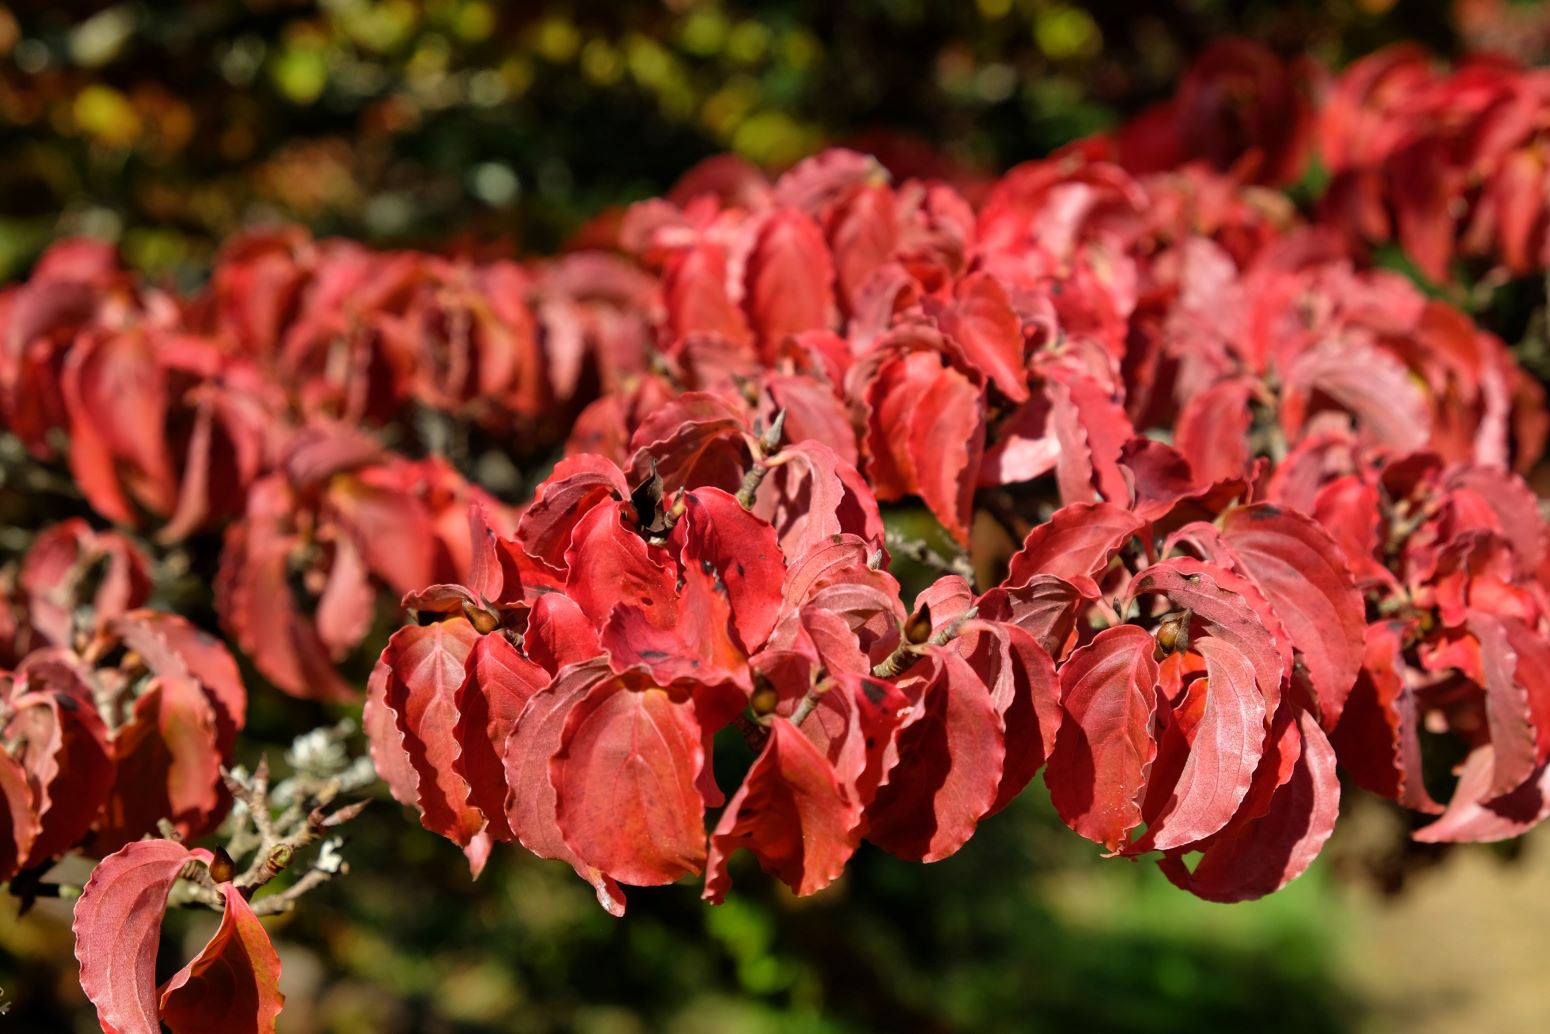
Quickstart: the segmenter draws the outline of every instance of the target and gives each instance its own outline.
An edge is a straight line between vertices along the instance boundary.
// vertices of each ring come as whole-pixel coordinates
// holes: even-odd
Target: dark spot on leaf
[[[882,685],[869,679],[861,679],[861,686],[863,693],[872,704],[876,705],[881,703],[885,695],[885,690]]]

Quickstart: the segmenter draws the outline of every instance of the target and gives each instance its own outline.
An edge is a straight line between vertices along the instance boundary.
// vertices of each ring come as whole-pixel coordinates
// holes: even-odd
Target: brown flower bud
[[[224,848],[218,847],[213,850],[213,858],[207,867],[211,877],[216,883],[230,882],[235,876],[235,864],[233,860]]]
[[[482,635],[488,634],[498,628],[500,623],[500,617],[487,607],[475,607],[466,603],[463,607],[465,616],[477,631]]]
[[[1167,653],[1177,652],[1187,649],[1189,636],[1189,625],[1192,615],[1190,609],[1165,617],[1154,634],[1160,649]]]
[[[929,604],[922,601],[919,611],[909,619],[904,628],[904,637],[907,642],[913,645],[921,645],[930,640],[933,629],[933,622]]]
[[[765,675],[756,672],[754,678],[755,688],[750,700],[750,708],[754,715],[761,717],[767,716],[775,711],[778,701],[778,694],[774,686]]]

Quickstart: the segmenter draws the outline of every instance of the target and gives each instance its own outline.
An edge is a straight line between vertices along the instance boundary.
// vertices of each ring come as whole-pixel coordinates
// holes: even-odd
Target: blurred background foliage
[[[1003,168],[1121,119],[1166,93],[1191,54],[1217,35],[1240,32],[1335,65],[1396,38],[1418,39],[1444,55],[1482,46],[1540,62],[1550,50],[1550,9],[1512,0],[1113,0],[1085,5],[1059,0],[667,0],[581,0],[501,4],[485,0],[199,0],[106,4],[44,0],[0,5],[0,278],[21,274],[49,239],[84,232],[117,240],[134,266],[187,283],[198,281],[222,238],[243,226],[282,219],[381,244],[553,250],[607,208],[662,191],[695,160],[728,149],[776,169],[830,141],[867,148],[904,173]],[[351,826],[353,872],[275,925],[289,999],[281,1030],[355,1032],[581,1031],[585,1034],[915,1031],[1424,1031],[1545,1029],[1542,961],[1550,934],[1550,847],[1541,835],[1507,851],[1405,847],[1403,816],[1353,790],[1337,837],[1311,874],[1266,902],[1220,908],[1173,890],[1150,865],[1100,864],[1095,848],[1065,831],[1035,787],[952,859],[929,867],[900,863],[866,847],[829,892],[799,902],[741,858],[733,901],[711,910],[690,886],[631,892],[629,919],[610,919],[566,868],[505,849],[474,884],[455,850],[385,798]],[[0,908],[0,1030],[95,1030],[75,980],[66,906],[46,901],[24,920]],[[278,696],[249,671],[253,699],[246,762],[265,749],[277,764],[295,732],[335,720],[340,713]],[[164,964],[169,972],[205,939],[213,916],[170,918]]]
[[[1106,125],[1169,90],[1181,67],[1207,40],[1226,32],[1249,33],[1286,52],[1310,52],[1335,64],[1393,38],[1417,38],[1445,54],[1467,44],[1510,45],[1532,60],[1543,51],[1550,18],[1507,0],[1320,0],[1114,0],[1086,5],[1060,0],[574,0],[504,3],[487,0],[186,0],[182,2],[34,0],[0,7],[0,275],[15,273],[55,234],[86,232],[120,239],[136,266],[196,277],[215,243],[241,225],[280,218],[378,243],[445,243],[451,234],[551,250],[588,217],[611,205],[660,192],[692,161],[725,149],[778,168],[830,141],[858,143],[908,171],[932,169],[942,159],[971,168],[1003,168]]]

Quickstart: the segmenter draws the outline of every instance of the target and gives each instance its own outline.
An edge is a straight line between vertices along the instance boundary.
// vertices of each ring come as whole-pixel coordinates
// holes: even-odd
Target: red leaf
[[[1366,630],[1364,664],[1341,716],[1330,737],[1342,766],[1359,786],[1420,811],[1438,813],[1443,809],[1430,796],[1423,782],[1417,708],[1413,693],[1405,684],[1403,624],[1392,620],[1373,624]]]
[[[117,523],[137,524],[136,502],[159,515],[171,514],[176,502],[174,476],[165,436],[169,395],[166,372],[156,360],[155,350],[144,329],[85,337],[72,349],[60,380],[71,417],[71,470],[84,495],[97,511]],[[121,476],[119,466],[125,467],[128,476]],[[124,492],[128,487],[134,502]]]
[[[507,823],[505,801],[507,791],[503,752],[521,713],[531,697],[549,683],[549,675],[542,667],[520,654],[501,632],[479,637],[468,656],[465,677],[456,702],[458,717],[456,735],[462,750],[457,763],[468,784],[471,802],[485,815],[491,835],[506,842],[515,838]]]
[[[1130,492],[1119,466],[1123,446],[1135,433],[1122,405],[1114,398],[1112,392],[1089,375],[1063,375],[1049,381],[1047,389],[1051,400],[1050,421],[1060,446],[1057,468],[1057,479],[1063,503],[1091,502],[1095,489],[1102,498],[1115,502],[1128,501]]]
[[[563,668],[549,685],[535,693],[523,710],[503,749],[507,791],[504,810],[510,827],[518,840],[538,857],[564,860],[594,887],[599,903],[614,916],[624,914],[625,898],[614,881],[581,861],[563,839],[556,821],[556,793],[550,781],[550,759],[558,752],[569,713],[599,681],[611,675],[605,662],[599,659]]]
[[[617,671],[644,666],[660,685],[714,685],[729,683],[749,692],[746,652],[732,638],[732,611],[723,585],[713,566],[708,573],[697,564],[684,566],[682,591],[656,600],[650,610],[624,601],[615,606],[599,637]]]
[[[160,995],[162,1018],[173,1034],[201,1034],[212,1031],[234,1034],[272,1034],[286,997],[279,991],[280,959],[252,908],[232,883],[221,884],[226,906],[219,928],[199,954],[167,982]]]
[[[980,389],[963,374],[950,366],[941,366],[923,386],[923,394],[909,419],[908,442],[917,490],[935,516],[959,543],[968,543],[974,491],[984,447],[984,404]]]
[[[103,807],[93,848],[99,852],[109,852],[156,829],[158,819],[169,818],[184,836],[200,835],[211,825],[225,799],[218,769],[223,762],[215,711],[203,691],[181,663],[157,672],[150,689],[136,701],[130,720],[114,734],[115,775],[112,792]]]
[[[765,868],[801,896],[818,892],[839,876],[860,839],[854,835],[861,809],[854,800],[847,800],[832,765],[819,748],[785,718],[772,719],[767,742],[737,791],[727,804],[711,837],[704,898],[719,904],[732,884],[727,868],[729,856],[739,848],[748,848]]]
[[[894,736],[909,714],[910,702],[894,683],[874,678],[868,673],[837,675],[835,686],[822,695],[812,713],[802,725],[802,733],[820,747],[832,765],[848,799],[864,808],[872,802],[883,779],[898,762],[898,747]]]
[[[980,597],[980,615],[987,620],[1011,623],[1028,632],[1052,658],[1061,659],[1074,643],[1077,612],[1082,595],[1070,582],[1053,575],[1036,575],[1025,584],[1009,587],[995,587]]]
[[[1335,727],[1362,662],[1364,646],[1365,606],[1338,545],[1323,528],[1301,514],[1262,503],[1228,511],[1221,529],[1245,575],[1251,578],[1264,594],[1303,661],[1317,695],[1320,720],[1327,730]]]
[[[1187,459],[1198,480],[1207,483],[1244,475],[1252,455],[1248,437],[1254,415],[1250,405],[1255,393],[1254,383],[1250,378],[1236,378],[1219,382],[1187,399],[1175,423],[1175,441],[1179,450]]]
[[[923,684],[898,736],[898,763],[887,773],[866,813],[866,838],[900,858],[929,862],[948,857],[961,848],[997,800],[1005,756],[1005,734],[1001,718],[983,682],[956,652],[933,646],[929,660],[930,670],[911,677]]]
[[[74,647],[76,609],[88,606],[95,622],[109,621],[144,603],[152,590],[148,559],[130,540],[114,532],[94,532],[84,520],[74,517],[39,532],[23,559],[18,581],[27,598],[29,619],[34,629],[55,646]],[[93,590],[93,574],[98,579]]]
[[[527,630],[524,634],[523,647],[528,657],[554,675],[562,667],[603,656],[594,624],[569,597],[557,592],[539,595],[529,610]]]
[[[1519,658],[1508,637],[1504,621],[1479,611],[1471,611],[1468,616],[1468,629],[1479,642],[1485,694],[1485,713],[1493,749],[1494,771],[1485,796],[1494,797],[1509,793],[1527,781],[1541,762],[1532,702],[1528,689],[1519,677]]]
[[[21,868],[31,868],[57,857],[79,842],[93,825],[110,792],[114,776],[113,754],[106,727],[96,710],[85,675],[71,654],[40,651],[30,654],[17,674],[17,688],[10,702],[15,714],[5,728],[5,737],[20,746],[19,758],[32,789],[32,808],[41,826]]]
[[[1134,845],[1134,852],[1175,849],[1201,840],[1221,830],[1233,817],[1246,796],[1263,751],[1266,737],[1266,701],[1256,685],[1253,663],[1231,643],[1207,636],[1190,642],[1190,647],[1205,658],[1208,681],[1203,715],[1189,733],[1181,768],[1168,749],[1181,741],[1165,738],[1150,776],[1146,834]],[[1155,796],[1161,802],[1155,811],[1150,807]],[[1163,773],[1177,777],[1168,785]]]
[[[703,824],[704,803],[695,785],[705,760],[699,727],[691,703],[636,679],[617,678],[599,682],[569,711],[559,747],[550,764],[550,779],[556,791],[556,820],[565,840],[584,863],[623,883],[645,886],[665,884],[702,870],[706,859],[706,836]]]
[[[831,325],[835,309],[832,260],[818,227],[804,213],[784,208],[771,216],[762,226],[747,262],[745,307],[751,323],[758,334],[763,354],[768,358],[784,336]]]
[[[1281,731],[1272,737],[1273,751],[1268,750],[1259,772],[1269,774],[1274,784],[1263,812],[1248,810],[1208,843],[1192,872],[1178,854],[1168,854],[1158,864],[1173,883],[1207,900],[1225,903],[1255,899],[1275,891],[1303,873],[1320,851],[1331,833],[1338,811],[1340,793],[1333,749],[1312,714],[1302,712],[1294,721],[1278,722]]]
[[[477,877],[487,856],[486,817],[471,800],[471,789],[458,763],[463,750],[458,733],[460,718],[458,707],[469,656],[479,635],[464,618],[454,618],[423,626],[408,626],[393,634],[369,681],[364,724],[374,732],[371,744],[373,758],[399,802],[419,809],[424,827],[458,843],[468,855],[471,869]],[[400,751],[407,752],[409,766],[405,768]]]
[[[1225,570],[1182,556],[1151,565],[1132,579],[1128,594],[1132,599],[1146,593],[1163,593],[1178,608],[1189,608],[1211,636],[1229,642],[1253,664],[1256,683],[1265,700],[1267,713],[1274,713],[1280,699],[1282,681],[1291,671],[1291,648],[1278,633],[1280,624],[1255,586]]]
[[[881,547],[884,536],[883,525],[874,494],[853,466],[843,461],[831,448],[817,441],[805,441],[781,450],[782,463],[766,476],[756,495],[753,511],[775,527],[784,555],[793,562],[812,553],[839,535],[853,535],[873,549]]]
[[[715,243],[699,243],[669,261],[662,278],[662,289],[669,327],[675,340],[693,332],[708,332],[722,335],[730,342],[746,345],[752,337],[742,314],[727,296],[727,257],[723,248]]]
[[[715,571],[731,608],[736,630],[745,652],[757,651],[773,628],[780,609],[786,568],[775,530],[770,525],[745,509],[734,497],[716,488],[705,488],[686,494],[684,518],[675,526],[673,541],[682,541],[682,565],[688,570]]]
[[[630,492],[623,474],[614,464],[599,456],[581,454],[561,459],[549,477],[538,488],[536,497],[519,518],[515,538],[527,553],[557,571],[563,571],[573,530],[595,506],[609,499],[627,499]]]
[[[1426,843],[1471,842],[1494,842],[1522,835],[1550,815],[1550,766],[1542,766],[1518,787],[1504,795],[1493,794],[1491,784],[1498,769],[1491,743],[1472,750],[1461,767],[1457,786],[1445,812],[1435,821],[1411,834],[1415,840]]]
[[[622,603],[641,608],[649,614],[664,606],[677,595],[671,561],[664,549],[651,546],[623,522],[624,502],[607,502],[593,508],[575,527],[565,557],[567,568],[566,593],[596,625],[604,625],[616,605]]]
[[[369,468],[355,478],[336,479],[326,497],[342,528],[353,537],[367,568],[400,593],[412,592],[436,580],[435,537],[430,515],[418,497],[396,485],[374,483],[375,469]]]
[[[1001,716],[1005,730],[1005,758],[997,795],[990,814],[1000,811],[1026,787],[1045,763],[1054,746],[1063,715],[1060,700],[1060,684],[1053,660],[1031,633],[1016,625],[978,621],[966,625],[955,642],[956,648],[988,687],[993,705]]]
[[[161,923],[168,896],[183,867],[194,859],[209,861],[209,852],[190,850],[171,840],[152,840],[132,842],[103,860],[93,872],[74,908],[73,929],[82,989],[96,1008],[103,1030],[112,1034],[161,1034],[155,973]]]
[[[369,578],[364,559],[352,540],[347,536],[336,540],[326,582],[318,600],[315,623],[318,637],[334,657],[344,657],[366,636],[375,615],[377,592]]]
[[[1158,679],[1154,638],[1138,626],[1120,625],[1101,631],[1091,643],[1076,650],[1060,668],[1061,702],[1065,714],[1044,774],[1054,806],[1069,827],[1088,838],[1116,851],[1142,819],[1139,797],[1157,749],[1151,734]]]
[[[1034,527],[1010,562],[1008,574],[1003,584],[1009,587],[1025,585],[1038,575],[1055,575],[1075,586],[1091,599],[1099,595],[1094,579],[1103,573],[1116,553],[1144,527],[1144,522],[1128,510],[1108,502],[1072,503],[1055,512],[1049,521]]]
[[[631,480],[637,483],[650,476],[654,468],[662,478],[668,491],[712,485],[730,490],[737,489],[747,462],[743,435],[747,422],[746,414],[719,396],[705,392],[685,392],[649,414],[632,436]]]
[[[23,766],[7,753],[0,751],[0,816],[0,879],[8,880],[22,869],[40,832],[39,818],[36,810],[38,805]]]
[[[1011,402],[1024,402],[1029,396],[1026,348],[1021,321],[1014,310],[1005,289],[995,277],[986,273],[974,273],[958,281],[954,289],[954,303],[939,314],[938,322],[943,332],[958,343],[971,363],[989,378]]]

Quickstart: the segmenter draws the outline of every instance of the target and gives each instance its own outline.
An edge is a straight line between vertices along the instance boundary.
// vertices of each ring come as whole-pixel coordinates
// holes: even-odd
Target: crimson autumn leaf
[[[1137,626],[1119,625],[1100,632],[1090,643],[1074,651],[1059,670],[1063,719],[1044,773],[1054,806],[1068,827],[1111,850],[1117,850],[1143,818],[1139,798],[1158,747],[1150,732],[1156,705],[1158,667],[1153,655],[1156,645],[1151,635]]]
[[[152,589],[148,559],[129,539],[115,532],[95,532],[84,519],[75,518],[58,523],[38,534],[23,560],[18,581],[27,598],[29,623],[47,642],[60,647],[75,647],[76,615],[85,609],[96,623],[110,621],[144,604]]]
[[[762,354],[769,356],[783,337],[806,330],[827,327],[833,317],[835,305],[832,262],[820,232],[811,219],[796,210],[785,209],[774,212],[760,227],[752,252],[748,255],[745,275],[746,309],[750,323],[758,335]]]
[[[1203,657],[1206,665],[1203,712],[1186,733],[1162,737],[1152,769],[1143,812],[1147,829],[1133,847],[1134,852],[1176,849],[1216,834],[1233,818],[1248,792],[1264,748],[1267,724],[1266,700],[1256,683],[1252,662],[1230,642],[1207,636],[1192,640],[1189,647]]]
[[[27,860],[40,833],[40,827],[33,790],[29,783],[26,770],[6,752],[0,752],[0,827],[0,876],[9,879],[20,871]]]
[[[460,762],[464,749],[459,735],[461,718],[458,708],[470,655],[479,636],[467,620],[459,617],[401,629],[391,637],[369,680],[363,721],[369,735],[373,759],[397,801],[420,810],[423,826],[458,843],[468,856],[471,871],[478,876],[490,851],[485,814],[471,801],[471,789]]]
[[[914,698],[898,733],[897,763],[886,772],[866,815],[866,838],[894,855],[910,860],[936,861],[954,854],[970,839],[980,820],[996,805],[1006,751],[1004,723],[983,681],[957,652],[941,647],[931,647],[924,669],[911,671],[904,692]]]
[[[1244,472],[1251,456],[1248,439],[1253,417],[1250,403],[1254,396],[1254,382],[1246,377],[1221,381],[1188,399],[1181,411],[1175,426],[1175,441],[1197,476],[1206,482],[1238,476]]]
[[[1521,835],[1550,816],[1550,767],[1542,766],[1519,786],[1505,794],[1494,794],[1491,784],[1498,769],[1492,744],[1485,744],[1470,752],[1460,768],[1458,782],[1446,810],[1436,820],[1412,833],[1414,840],[1425,843],[1470,842],[1493,842]]]
[[[992,814],[1007,806],[1028,784],[1045,763],[1054,746],[1063,714],[1060,704],[1060,685],[1055,663],[1031,633],[1014,624],[978,621],[962,626],[953,647],[987,686],[992,704],[1001,716],[1004,728],[1005,758]]]
[[[138,525],[137,503],[156,513],[170,513],[175,504],[174,473],[164,434],[170,393],[165,370],[157,360],[148,331],[138,327],[114,334],[98,333],[71,350],[61,380],[71,420],[71,471],[95,510],[124,525]],[[137,473],[128,495],[119,475],[118,464]]]
[[[724,594],[731,607],[734,627],[744,651],[754,651],[765,641],[775,624],[782,600],[781,588],[787,569],[774,527],[745,509],[733,496],[716,488],[705,488],[686,494],[684,516],[674,528],[673,540],[681,543],[681,563],[686,572],[715,573],[719,580],[716,591]]]
[[[729,856],[740,847],[749,849],[765,867],[800,896],[817,892],[839,876],[857,844],[856,830],[861,806],[846,795],[832,765],[821,750],[785,718],[773,718],[765,746],[725,808],[711,836],[704,898],[717,903],[723,900],[731,882],[727,867]]]
[[[28,853],[17,860],[25,870],[45,863],[77,844],[94,824],[110,792],[115,773],[110,735],[96,708],[85,671],[72,653],[44,650],[29,654],[16,674],[8,704],[13,714],[4,728],[5,737],[19,748],[17,755],[31,789],[31,808],[40,824]],[[27,828],[26,814],[19,814],[13,801],[10,811],[16,832]]]
[[[456,698],[458,717],[455,735],[462,749],[457,762],[468,783],[471,803],[485,816],[490,835],[505,842],[516,838],[506,819],[506,793],[504,751],[528,700],[550,683],[549,673],[519,652],[502,632],[481,635],[467,656],[464,680]]]
[[[667,552],[659,546],[650,545],[625,523],[628,503],[613,501],[594,506],[575,526],[564,558],[568,569],[564,591],[598,627],[603,624],[617,605],[623,603],[650,611],[676,596],[675,579]]]
[[[564,839],[556,822],[556,792],[549,778],[551,758],[558,752],[570,712],[598,682],[610,676],[607,664],[601,658],[562,668],[548,685],[536,692],[525,705],[502,750],[506,776],[505,814],[510,828],[522,845],[539,857],[564,860],[595,888],[600,905],[616,916],[624,914],[625,898],[614,881],[580,860]]]
[[[1047,521],[1037,525],[1030,531],[1021,548],[1012,558],[1004,586],[1013,587],[1027,584],[1037,576],[1056,576],[1073,585],[1090,599],[1099,595],[1095,580],[1100,576],[1123,545],[1144,528],[1144,522],[1128,510],[1109,502],[1081,502],[1062,507]]]
[[[629,498],[629,490],[622,472],[611,462],[590,453],[560,459],[551,475],[538,486],[536,498],[526,507],[518,521],[515,537],[527,554],[557,571],[565,571],[565,555],[574,528],[592,508],[605,500]]]
[[[668,324],[676,340],[692,333],[719,334],[730,344],[751,344],[752,335],[744,316],[727,294],[728,262],[725,247],[713,242],[703,241],[685,249],[668,261],[661,277]]]
[[[1186,866],[1180,853],[1166,854],[1158,863],[1171,882],[1207,900],[1221,902],[1251,900],[1273,892],[1303,873],[1320,852],[1334,827],[1340,799],[1334,752],[1316,719],[1304,711],[1294,718],[1281,717],[1272,731],[1269,750],[1256,776],[1247,802],[1227,828],[1200,846],[1202,853],[1192,870]]]
[[[737,488],[746,464],[743,436],[746,420],[744,414],[717,395],[704,392],[687,392],[649,413],[631,438],[630,479],[637,483],[649,477],[654,471],[661,476],[668,491],[714,485],[731,491]],[[651,515],[641,514],[643,522]]]
[[[811,714],[802,724],[803,734],[823,750],[841,783],[847,800],[865,808],[872,802],[883,779],[898,762],[899,750],[896,733],[911,711],[911,701],[896,684],[864,674],[836,675],[834,686],[821,695]]]
[[[1403,654],[1406,624],[1392,620],[1370,624],[1365,633],[1364,662],[1340,719],[1330,736],[1342,767],[1358,785],[1420,811],[1436,813],[1443,809],[1429,795],[1423,779],[1418,707],[1413,690],[1406,685],[1407,666]]]
[[[1022,402],[1029,397],[1027,363],[1021,322],[1012,306],[1005,289],[992,275],[975,272],[955,284],[953,303],[939,314],[938,321],[944,333],[956,341],[972,364],[1012,402]]]
[[[1326,729],[1334,729],[1362,662],[1365,608],[1339,546],[1330,535],[1308,517],[1264,503],[1229,510],[1223,522],[1222,535],[1231,548],[1237,565],[1262,591],[1304,663],[1319,703],[1319,716]]]
[[[1550,730],[1543,724],[1550,707],[1550,683],[1542,666],[1550,655],[1542,640],[1524,631],[1512,632],[1515,621],[1480,612],[1470,612],[1467,627],[1479,644],[1481,679],[1485,693],[1484,707],[1493,753],[1493,773],[1486,796],[1493,797],[1506,794],[1526,782],[1550,755]],[[1519,656],[1519,647],[1528,652],[1528,656]]]
[[[196,1034],[216,1030],[238,1034],[271,1034],[286,997],[279,991],[280,960],[268,936],[241,892],[229,881],[221,886],[225,906],[220,926],[199,954],[165,984],[160,995],[161,1018],[173,1034]]]
[[[871,488],[854,467],[841,459],[827,444],[809,440],[781,449],[781,463],[763,479],[755,496],[753,512],[775,527],[784,556],[793,561],[811,554],[838,535],[855,536],[874,549],[881,546],[884,536],[883,522]]]
[[[218,770],[229,762],[235,739],[245,717],[245,695],[234,663],[224,647],[177,616],[135,610],[114,623],[115,636],[145,664],[151,676],[142,695],[135,699],[128,720],[113,734],[114,784],[99,819],[92,849],[104,854],[156,829],[159,820],[168,818],[185,837],[207,832],[223,815],[228,798]]]
[[[151,840],[129,843],[97,865],[74,907],[73,931],[82,989],[95,1007],[104,1030],[113,1034],[160,1034],[161,1028],[155,969],[161,924],[168,896],[184,867],[193,862],[209,862],[209,851],[192,851],[171,840]]]
[[[940,366],[922,386],[923,394],[909,420],[907,441],[918,492],[936,517],[961,545],[968,542],[976,475],[983,452],[984,430],[983,398],[979,387],[952,366]]]
[[[692,704],[636,677],[619,677],[598,681],[568,710],[558,748],[550,762],[549,778],[556,792],[556,822],[566,842],[583,864],[623,883],[642,886],[660,885],[702,870],[706,860],[705,805],[695,784],[706,758]]]
[[[1209,634],[1230,644],[1251,662],[1257,686],[1266,703],[1267,713],[1273,714],[1281,697],[1282,682],[1291,671],[1292,650],[1270,606],[1254,585],[1226,570],[1185,557],[1176,557],[1154,564],[1139,573],[1129,585],[1131,599],[1149,593],[1162,593],[1179,609],[1188,609]]]
[[[601,656],[602,652],[595,626],[575,602],[563,594],[551,592],[539,595],[528,612],[528,622],[523,641],[523,648],[527,656],[553,675],[562,667]]]

